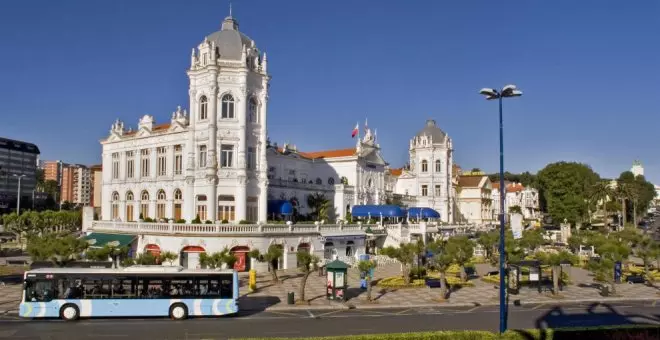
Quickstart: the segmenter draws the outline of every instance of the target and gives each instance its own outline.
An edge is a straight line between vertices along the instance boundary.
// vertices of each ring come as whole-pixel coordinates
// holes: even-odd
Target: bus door
[[[51,274],[37,276],[29,274],[25,284],[25,308],[23,312],[24,316],[29,317],[48,317],[57,316],[59,313],[59,306],[57,303],[53,303],[52,300],[56,298],[58,294],[55,288],[55,280]]]

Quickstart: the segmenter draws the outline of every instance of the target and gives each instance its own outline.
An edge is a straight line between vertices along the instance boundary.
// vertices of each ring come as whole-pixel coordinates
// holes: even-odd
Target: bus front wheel
[[[60,314],[61,319],[65,320],[66,321],[74,321],[78,319],[79,317],[79,310],[77,306],[70,304],[68,304],[61,307]]]
[[[170,307],[170,317],[175,320],[183,320],[187,318],[188,316],[188,311],[186,306],[182,304],[178,303],[180,304],[175,304]]]

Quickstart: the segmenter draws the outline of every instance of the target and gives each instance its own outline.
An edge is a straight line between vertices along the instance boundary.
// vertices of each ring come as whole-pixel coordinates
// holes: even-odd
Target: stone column
[[[185,170],[186,183],[182,193],[183,197],[182,217],[188,222],[195,218],[195,206],[194,183],[195,179],[194,174],[194,142],[195,126],[198,114],[198,108],[197,91],[192,89],[189,91],[190,103],[190,110],[188,138],[184,147],[184,162],[183,166]]]
[[[168,147],[167,145],[166,162],[166,169],[167,177],[172,178],[174,175],[174,145],[169,145]]]
[[[169,219],[173,219],[174,217],[174,211],[173,206],[174,202],[173,197],[169,196],[169,195],[173,195],[173,193],[169,193],[168,197],[165,209],[165,218]]]
[[[247,127],[246,123],[247,101],[247,90],[243,85],[238,92],[238,98],[236,98],[235,103],[236,114],[239,124],[239,139],[237,151],[237,176],[236,199],[235,206],[236,212],[235,217],[236,221],[246,220],[247,188],[246,153],[247,143]]]
[[[153,199],[156,197],[152,197],[150,196],[151,199],[149,201],[149,208],[148,215],[143,217],[147,218],[147,216],[151,218],[154,219],[156,218],[156,199]]]
[[[218,88],[215,82],[217,78],[217,71],[212,73],[214,81],[214,85],[211,87],[209,95],[209,123],[208,128],[209,138],[207,158],[206,177],[209,187],[209,194],[207,198],[207,216],[210,221],[215,221],[217,217],[217,182],[218,184],[217,171],[218,166],[217,157],[217,134]]]
[[[267,176],[268,172],[267,153],[267,107],[268,97],[267,90],[264,89],[261,96],[261,102],[259,116],[260,114],[259,121],[261,125],[259,146],[259,166],[258,168],[260,181],[259,182],[258,218],[259,222],[266,222],[268,217],[267,213],[268,185],[269,184]]]

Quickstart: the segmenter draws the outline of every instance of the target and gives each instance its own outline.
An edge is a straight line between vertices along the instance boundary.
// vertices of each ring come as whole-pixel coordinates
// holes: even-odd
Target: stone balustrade
[[[317,234],[321,232],[340,232],[363,231],[369,226],[373,229],[379,229],[382,227],[376,225],[356,224],[322,224],[320,223],[312,224],[204,224],[161,223],[143,222],[99,221],[93,221],[90,227],[85,231],[130,233],[149,234],[185,234],[196,235],[200,234],[205,235],[258,235],[269,234],[273,235],[290,234]]]

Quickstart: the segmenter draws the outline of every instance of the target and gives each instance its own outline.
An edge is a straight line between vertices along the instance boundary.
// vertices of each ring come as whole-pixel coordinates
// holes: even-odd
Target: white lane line
[[[539,304],[531,309],[531,310],[535,310],[540,308],[546,305],[544,303],[540,303],[542,304]]]
[[[345,311],[343,309],[339,309],[337,310],[336,310],[320,314],[317,315],[317,317],[321,317]]]
[[[315,318],[314,314],[309,310],[307,310],[308,314],[309,314],[310,318]]]

